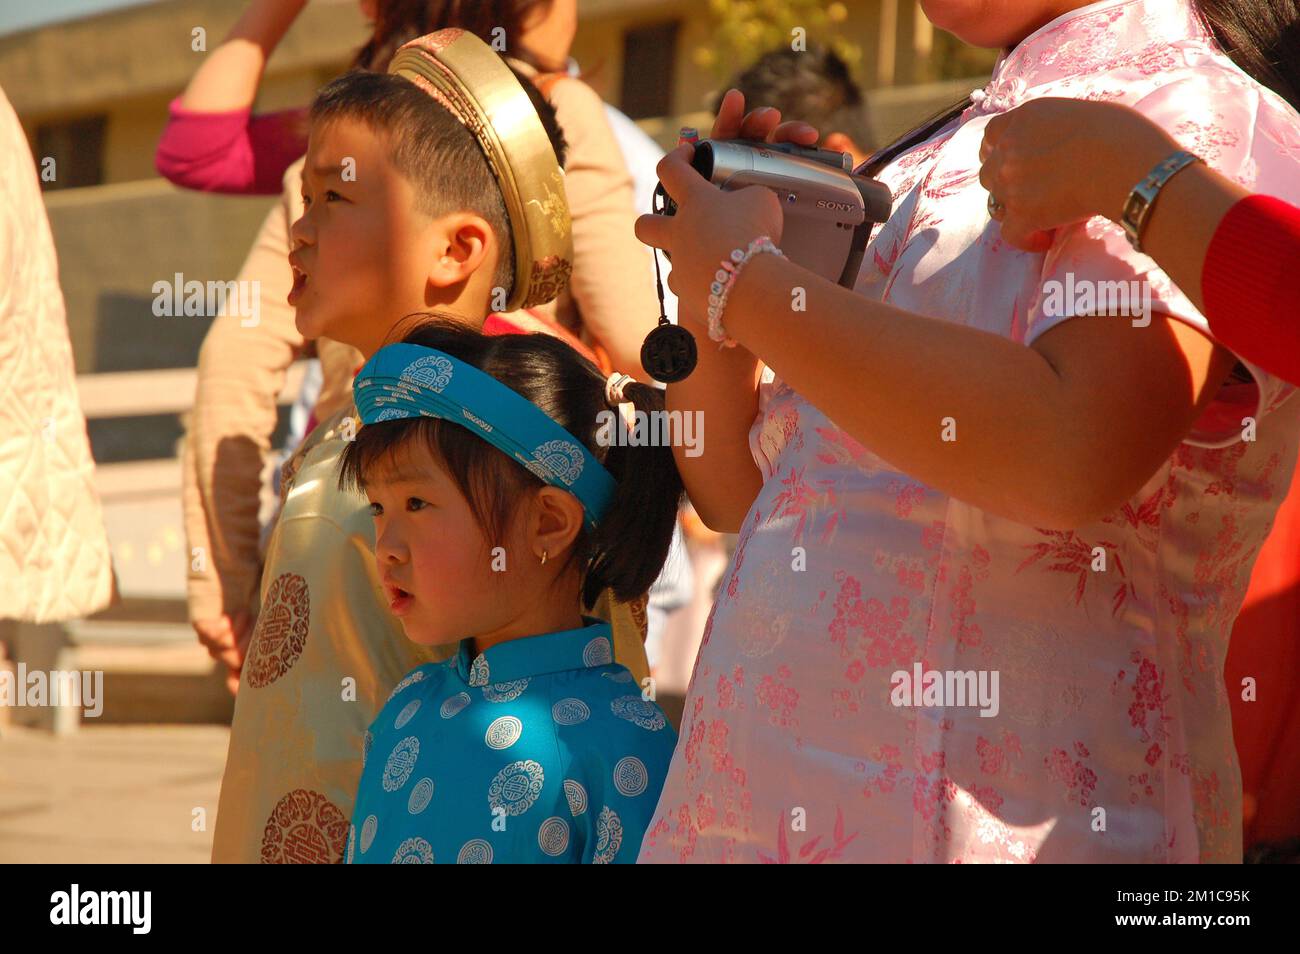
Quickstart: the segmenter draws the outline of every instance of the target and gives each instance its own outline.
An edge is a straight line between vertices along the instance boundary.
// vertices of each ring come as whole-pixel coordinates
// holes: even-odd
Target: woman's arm
[[[738,532],[749,509],[764,482],[750,451],[748,435],[758,412],[757,384],[761,366],[750,350],[742,347],[721,350],[707,339],[706,330],[685,308],[679,308],[679,322],[696,337],[699,359],[696,370],[683,381],[668,385],[664,403],[669,412],[680,411],[682,415],[698,413],[704,425],[696,432],[700,435],[698,456],[687,456],[685,447],[673,445],[673,454],[689,498],[704,525],[718,532]]]
[[[902,471],[985,510],[1025,523],[1062,528],[1084,525],[1114,510],[1140,487],[1181,442],[1232,366],[1232,356],[1191,327],[1156,313],[1148,327],[1135,328],[1129,321],[1076,319],[1048,330],[1030,348],[994,334],[906,312],[862,297],[783,259],[759,254],[746,265],[733,287],[723,320],[730,334],[846,432]],[[761,188],[722,193],[709,185],[688,165],[689,147],[678,147],[659,164],[660,179],[680,205],[676,217],[643,217],[637,224],[642,240],[673,252],[672,284],[683,304],[699,309],[719,259],[758,234],[780,235],[780,208],[772,192]],[[789,306],[795,286],[804,288],[806,310],[795,313]],[[955,425],[955,440],[944,440],[947,419]]]
[[[270,211],[238,275],[239,282],[256,282],[260,297],[259,322],[247,327],[237,314],[216,317],[200,349],[195,404],[188,418],[183,484],[185,526],[190,547],[205,546],[204,560],[191,564],[187,582],[189,616],[207,646],[214,632],[232,638],[225,621],[237,620],[256,603],[256,589],[261,570],[259,510],[263,468],[277,420],[277,398],[289,367],[304,344],[286,300],[293,276],[287,262],[290,222],[302,213],[298,170],[288,177],[281,201]],[[236,673],[244,655],[242,649],[222,644],[224,662]]]
[[[1216,337],[1242,357],[1292,382],[1300,382],[1300,321],[1295,321],[1295,303],[1300,295],[1300,210],[1276,199],[1251,197],[1245,189],[1201,162],[1185,168],[1163,187],[1152,209],[1142,241],[1143,248],[1207,318]],[[1051,230],[1101,214],[1118,223],[1130,191],[1162,160],[1181,148],[1175,139],[1138,111],[1115,104],[1047,98],[1033,101],[989,121],[981,151],[981,182],[1007,209],[1000,228],[1006,242],[1028,251],[1043,251],[1051,244]],[[1060,168],[1087,167],[1087,176],[1061,177]]]
[[[683,447],[674,447],[674,455],[688,495],[701,521],[713,531],[737,533],[763,482],[749,446],[749,433],[759,410],[757,388],[761,365],[747,348],[720,349],[708,339],[703,318],[686,303],[679,303],[679,322],[696,337],[699,361],[695,371],[683,381],[667,386],[666,409],[700,413],[704,424],[698,457],[687,456]],[[788,141],[810,145],[817,140],[817,131],[803,122],[779,123],[780,115],[775,109],[759,109],[744,115],[744,98],[734,89],[725,95],[710,136],[715,139],[740,138],[775,142]],[[781,224],[779,212],[774,219],[768,206],[752,220],[734,219],[729,223],[741,233],[767,231],[778,236]],[[639,220],[636,235],[643,238]]]
[[[724,321],[732,336],[766,360],[783,380],[853,437],[905,473],[984,510],[1027,524],[1063,529],[1089,524],[1122,506],[1175,450],[1231,369],[1234,356],[1186,324],[1156,313],[1148,327],[1134,327],[1129,320],[1081,317],[1049,329],[1029,347],[991,333],[911,313],[863,298],[785,260],[762,254],[745,267],[729,298]],[[772,301],[788,300],[795,284],[806,288],[806,314],[771,307]],[[944,427],[951,418],[954,440],[945,440]]]
[[[154,156],[157,172],[175,184],[193,190],[240,194],[277,194],[286,168],[306,150],[304,110],[290,110],[254,116],[250,113],[268,58],[307,0],[254,0],[220,46],[207,56],[181,96],[171,103],[168,121]]]
[[[308,0],[253,0],[220,45],[207,56],[187,86],[180,100],[180,107],[197,112],[221,112],[251,108],[268,59],[293,22],[305,6]]]

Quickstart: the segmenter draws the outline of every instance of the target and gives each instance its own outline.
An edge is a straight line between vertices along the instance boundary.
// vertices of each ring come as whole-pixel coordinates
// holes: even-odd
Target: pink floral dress
[[[1252,383],[1225,386],[1188,438],[1121,510],[1074,532],[1028,527],[986,513],[897,472],[777,379],[764,384],[750,446],[766,480],[748,516],[703,639],[668,779],[641,852],[641,861],[776,862],[1165,862],[1241,860],[1241,788],[1222,673],[1229,635],[1257,552],[1290,482],[1300,424],[1300,402],[1283,383],[1250,366]],[[1138,107],[1214,166],[1251,189],[1300,203],[1300,116],[1230,63],[1183,0],[1110,0],[1066,13],[1025,40],[997,65],[991,82],[959,120],[894,163],[883,176],[895,195],[894,215],[875,236],[856,286],[862,295],[1029,344],[1078,309],[1045,307],[1047,282],[1148,280],[1153,307],[1208,334],[1205,320],[1149,259],[1132,251],[1119,228],[1099,218],[1059,232],[1048,254],[1025,254],[1002,243],[978,179],[978,151],[988,117],[1039,95],[1118,101]],[[897,673],[997,673],[996,711],[949,692],[922,705],[894,705]]]

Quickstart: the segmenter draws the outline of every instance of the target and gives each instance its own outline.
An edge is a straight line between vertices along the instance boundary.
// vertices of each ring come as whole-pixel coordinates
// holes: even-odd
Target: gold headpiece
[[[390,63],[389,72],[410,80],[451,111],[476,137],[500,186],[513,234],[516,274],[512,293],[502,312],[550,302],[567,286],[572,266],[571,223],[562,174],[552,144],[525,90],[503,59],[476,35],[460,29],[446,29],[412,40],[401,47]]]

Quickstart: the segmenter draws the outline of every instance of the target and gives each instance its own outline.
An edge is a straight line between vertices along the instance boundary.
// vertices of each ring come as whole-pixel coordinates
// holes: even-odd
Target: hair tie
[[[605,383],[605,399],[609,405],[616,406],[626,401],[624,390],[627,384],[635,383],[635,379],[628,375],[615,371],[608,376]]]
[[[618,372],[613,372],[606,378],[605,397],[608,405],[617,409],[624,426],[628,433],[632,433],[635,428],[635,411],[634,404],[625,397],[624,390],[629,383],[635,383],[635,379],[628,375]]]

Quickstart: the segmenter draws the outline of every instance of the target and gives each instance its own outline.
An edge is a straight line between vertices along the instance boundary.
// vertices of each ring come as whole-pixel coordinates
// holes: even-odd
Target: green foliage
[[[853,70],[861,63],[862,51],[858,45],[847,40],[840,33],[841,26],[847,20],[848,11],[844,3],[819,0],[709,0],[709,11],[714,24],[707,46],[697,47],[693,54],[696,65],[712,69],[721,82],[727,80],[739,66],[752,63],[770,50],[798,42],[819,42],[831,47]]]

